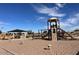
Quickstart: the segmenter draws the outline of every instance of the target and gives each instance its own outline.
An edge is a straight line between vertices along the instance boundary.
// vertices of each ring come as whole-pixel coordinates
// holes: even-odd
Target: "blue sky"
[[[0,29],[5,32],[10,30],[17,29],[32,30],[36,32],[39,30],[37,29],[43,29],[47,28],[47,20],[50,18],[54,17],[58,17],[60,21],[61,25],[61,29],[62,28],[67,31],[71,31],[75,29],[79,29],[79,4],[65,4],[55,3],[51,3],[41,4],[43,3],[36,4],[32,4],[28,3],[24,4],[23,3],[11,4],[5,3],[7,4],[0,4]]]

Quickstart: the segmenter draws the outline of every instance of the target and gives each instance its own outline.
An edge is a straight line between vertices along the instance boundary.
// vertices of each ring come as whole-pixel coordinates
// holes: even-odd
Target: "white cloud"
[[[65,28],[66,27],[71,27],[71,24],[67,22],[60,22],[60,26]]]
[[[65,29],[66,31],[68,28],[68,31],[75,30],[75,29],[79,29],[79,13],[74,14],[72,17],[68,18],[65,22],[60,22],[61,24],[61,28]]]
[[[4,30],[4,33],[7,29],[4,29],[7,28],[7,26],[9,26],[11,24],[3,21],[0,21],[0,29],[2,31]],[[6,26],[6,25],[8,25]],[[6,26],[6,27],[5,26]]]
[[[64,7],[65,4],[57,3],[55,4],[60,8]]]
[[[10,24],[3,21],[0,21],[0,25],[10,25]]]
[[[5,24],[4,22],[0,21],[0,25]]]
[[[72,23],[70,24],[77,25],[79,22],[79,13],[78,13],[74,15],[68,19],[67,18],[67,22]]]
[[[59,12],[58,7],[49,8],[49,7],[42,5],[40,6],[42,7],[35,6],[37,5],[32,5],[33,7],[36,11],[37,12],[43,14],[48,14],[46,15],[51,16],[62,17],[66,15],[64,14]]]
[[[79,29],[79,25],[72,27],[71,30]]]
[[[38,17],[37,20],[44,20],[46,18],[44,17],[40,16],[42,17]]]

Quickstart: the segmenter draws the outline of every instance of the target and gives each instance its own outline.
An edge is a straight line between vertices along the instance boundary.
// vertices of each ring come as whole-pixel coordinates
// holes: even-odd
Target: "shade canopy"
[[[13,30],[7,32],[26,32],[28,31],[17,29]]]
[[[58,18],[50,18],[49,17],[48,22],[57,22],[58,20]]]

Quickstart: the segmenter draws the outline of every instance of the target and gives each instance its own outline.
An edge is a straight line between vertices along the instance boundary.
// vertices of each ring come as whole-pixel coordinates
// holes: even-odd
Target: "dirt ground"
[[[50,42],[51,41],[44,40],[40,40],[37,39],[33,40],[0,40],[0,54],[2,55],[6,54],[4,55],[10,55],[8,54],[13,55],[51,55],[51,51],[50,50],[46,50],[43,48],[47,48],[47,47]]]
[[[16,39],[18,40],[0,40],[0,54],[3,55],[57,55],[55,54],[60,55],[72,55],[76,54],[79,50],[79,41],[75,40],[69,41],[57,41],[56,46],[56,48],[54,48],[56,49],[52,48],[49,50],[44,48],[46,48],[49,46],[47,45],[51,43],[51,41],[43,40],[37,40],[39,39],[31,40],[20,40]],[[54,53],[53,51],[55,50],[57,52]],[[52,46],[53,48],[53,45]]]

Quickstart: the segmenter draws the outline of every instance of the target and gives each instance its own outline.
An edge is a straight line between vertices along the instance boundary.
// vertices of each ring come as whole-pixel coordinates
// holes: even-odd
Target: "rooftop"
[[[7,32],[28,32],[26,30],[16,29],[12,30]]]

